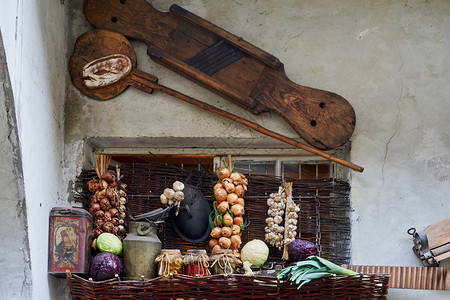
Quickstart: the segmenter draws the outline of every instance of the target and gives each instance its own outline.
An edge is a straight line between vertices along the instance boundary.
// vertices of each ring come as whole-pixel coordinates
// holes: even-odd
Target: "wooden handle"
[[[266,135],[296,147],[317,155],[359,172],[363,172],[364,168],[353,164],[344,160],[335,157],[314,148],[298,142],[294,140],[265,128],[257,124],[215,107],[198,100],[179,92],[162,85],[155,83],[144,78],[139,77],[132,73],[132,80],[140,84],[148,87],[152,89],[160,91],[198,107],[221,116],[246,126]]]
[[[181,75],[193,81],[198,83],[212,91],[229,100],[235,104],[257,115],[263,112],[268,112],[269,109],[257,101],[234,89],[230,89],[227,85],[214,77],[206,76],[194,68],[166,53],[163,54],[161,51],[155,48],[148,48],[148,54],[152,59],[160,64],[169,68]]]
[[[124,35],[143,42],[148,45],[152,45],[161,49],[165,48],[169,39],[170,34],[177,26],[178,20],[167,13],[163,13],[153,8],[147,1],[143,0],[114,1],[110,0],[85,0],[83,8],[84,14],[89,22],[95,27],[109,30],[119,32]]]

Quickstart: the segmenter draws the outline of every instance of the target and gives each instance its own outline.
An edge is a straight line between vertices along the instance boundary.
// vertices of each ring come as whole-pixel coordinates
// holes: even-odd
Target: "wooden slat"
[[[428,241],[429,249],[433,249],[448,243],[450,240],[450,218],[447,219],[439,222],[428,226],[428,227],[424,229],[424,231],[427,237]]]
[[[389,282],[389,288],[415,289],[438,290],[450,290],[450,273],[448,268],[438,267],[423,267],[377,266],[347,265],[342,266],[344,267],[360,273],[373,274],[390,274],[391,278]]]

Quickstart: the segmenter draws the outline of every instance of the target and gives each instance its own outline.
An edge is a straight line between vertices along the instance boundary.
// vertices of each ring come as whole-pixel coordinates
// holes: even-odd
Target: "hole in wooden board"
[[[126,0],[120,0],[121,5],[122,4],[125,4],[126,2]]]
[[[310,125],[312,126],[316,126],[317,124],[316,120],[311,120]]]
[[[321,108],[325,108],[325,103],[324,102],[320,102],[319,107]]]
[[[114,24],[115,23],[117,22],[117,17],[112,17],[111,20]]]

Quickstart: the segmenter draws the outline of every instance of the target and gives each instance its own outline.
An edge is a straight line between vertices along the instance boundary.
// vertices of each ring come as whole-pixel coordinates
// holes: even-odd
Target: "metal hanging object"
[[[206,198],[197,186],[186,184],[184,191],[185,197],[181,204],[178,216],[176,216],[174,210],[169,211],[169,218],[175,232],[184,240],[190,243],[199,243],[205,240],[209,235],[211,230],[209,226],[209,216],[211,212],[210,206]]]
[[[408,229],[407,233],[413,237],[414,245],[412,249],[419,259],[421,259],[424,266],[429,267],[437,267],[441,261],[450,257],[450,218],[428,226],[422,231],[418,231],[414,228]]]

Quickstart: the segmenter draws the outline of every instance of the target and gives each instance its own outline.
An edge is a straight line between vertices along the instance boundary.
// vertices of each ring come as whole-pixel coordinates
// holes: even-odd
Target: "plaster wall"
[[[23,251],[12,243],[1,244],[5,249],[1,264],[2,269],[7,266],[22,266],[25,270],[27,266],[32,270],[30,274],[24,273],[22,278],[14,278],[12,288],[19,284],[30,289],[19,295],[20,290],[9,290],[7,286],[4,299],[50,299],[52,291],[64,290],[64,285],[54,284],[53,278],[47,279],[48,220],[50,208],[57,206],[68,206],[67,188],[63,182],[64,120],[63,116],[67,70],[66,51],[67,15],[66,6],[61,5],[60,1],[44,0],[3,0],[0,12],[0,28],[3,34],[11,85],[17,123],[18,141],[17,145],[24,172],[17,176],[23,176],[24,196],[26,204],[26,226],[28,233],[29,253],[24,252],[26,259],[17,258],[17,251]],[[24,227],[18,227],[13,223],[5,222],[5,234],[22,239]],[[13,211],[20,217],[21,207],[6,203],[8,209]],[[53,290],[48,287],[54,285]],[[9,180],[15,179],[8,176]]]
[[[366,168],[364,173],[351,173],[353,209],[352,264],[422,266],[411,250],[413,240],[405,233],[409,227],[420,229],[450,216],[448,196],[450,189],[450,126],[448,119],[450,108],[450,72],[450,17],[450,2],[445,0],[425,1],[421,0],[401,1],[295,1],[177,0],[173,1],[153,0],[154,7],[166,12],[171,4],[175,3],[276,56],[284,63],[288,77],[297,83],[334,92],[343,96],[353,105],[357,116],[356,129],[351,139],[351,161]],[[236,146],[232,139],[249,140],[265,140],[262,136],[248,129],[156,92],[152,96],[131,88],[107,103],[88,99],[72,86],[69,86],[66,107],[66,144],[70,150],[79,148],[86,136],[101,142],[95,146],[130,147],[146,146],[142,141],[161,138],[169,140],[168,146],[176,146],[178,137],[204,138],[214,147],[217,137],[231,139],[230,146]],[[137,42],[132,42],[138,57],[138,69],[157,75],[161,83],[265,126],[273,130],[291,137],[298,137],[282,119],[271,114],[252,115],[151,61],[146,54],[146,46]],[[91,28],[82,15],[82,0],[72,1],[70,12],[71,21],[69,51],[78,36]],[[448,292],[409,290],[390,290],[390,299],[448,299]]]
[[[18,135],[15,114],[15,108],[12,95],[12,90],[6,66],[6,58],[0,33],[0,138],[1,142],[0,151],[0,184],[3,188],[0,197],[2,208],[0,211],[0,219],[13,230],[4,230],[0,232],[0,240],[2,241],[0,245],[0,298],[5,299],[29,299],[31,294],[31,285],[30,252],[27,231],[26,208],[22,167]]]

